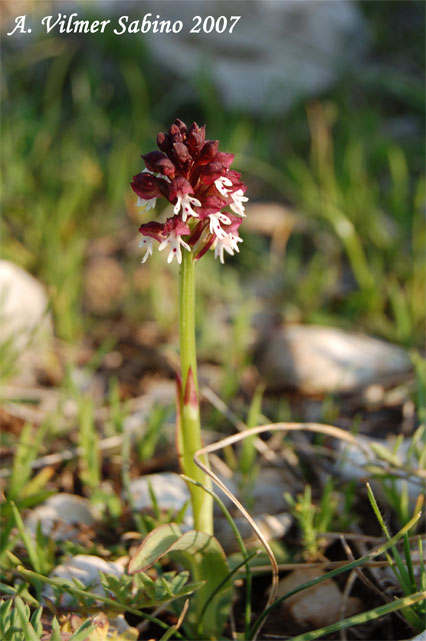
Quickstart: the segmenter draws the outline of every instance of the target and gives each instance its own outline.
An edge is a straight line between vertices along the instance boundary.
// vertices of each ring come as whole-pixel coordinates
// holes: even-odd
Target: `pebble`
[[[379,384],[385,387],[399,382],[412,371],[411,361],[407,352],[399,347],[366,335],[349,332],[338,328],[319,326],[289,325],[272,329],[265,338],[261,340],[256,351],[256,363],[260,373],[267,381],[270,389],[293,388],[305,394],[345,394],[356,393],[373,384]]]
[[[185,482],[178,474],[171,472],[163,472],[154,474],[146,475],[134,480],[130,484],[130,491],[135,509],[140,510],[152,510],[152,501],[149,486],[151,487],[156,499],[158,505],[160,509],[165,511],[172,510],[176,512],[182,509],[185,503],[190,502],[190,494],[187,486]],[[191,513],[191,507],[188,503],[187,515]]]
[[[330,578],[321,583],[317,584],[290,597],[283,602],[281,607],[286,616],[290,616],[300,627],[319,628],[341,620],[341,611],[343,596],[337,584]],[[321,576],[323,572],[317,568],[304,568],[293,571],[279,582],[277,597],[279,598],[302,584]],[[356,597],[348,597],[347,606],[343,617],[347,617],[363,610],[362,602]]]
[[[19,358],[14,362],[20,374],[19,381],[26,384],[33,383],[36,371],[43,365],[53,339],[53,329],[51,316],[48,310],[49,301],[45,287],[31,275],[19,266],[7,260],[0,260],[0,306],[2,333],[1,342],[4,345],[10,344],[10,348]]]
[[[274,514],[276,515],[262,514],[253,519],[267,541],[281,539],[289,530],[293,522],[292,516],[287,513]],[[215,534],[227,554],[239,551],[239,546],[234,533],[228,521],[224,518],[215,520]],[[234,517],[235,524],[246,545],[249,546],[254,545],[261,546],[259,539],[246,519],[242,517]]]
[[[73,557],[67,562],[56,567],[50,574],[50,578],[59,578],[70,581],[77,579],[91,592],[105,597],[105,591],[101,583],[100,572],[114,575],[118,578],[123,574],[124,568],[119,562],[108,562],[101,558],[91,555],[85,555],[81,554]],[[74,598],[68,593],[63,592],[60,596],[58,605],[62,607],[68,607],[74,602]],[[43,591],[43,598],[51,601],[56,602],[56,598],[54,590],[51,585],[46,585]]]
[[[383,439],[372,438],[362,435],[357,435],[357,442],[365,448],[361,449],[347,442],[337,441],[337,458],[335,466],[336,473],[341,477],[350,481],[356,480],[363,482],[369,480],[376,495],[384,502],[388,502],[387,496],[383,490],[383,485],[387,483],[386,479],[381,480],[376,476],[370,480],[372,473],[368,470],[368,466],[381,467],[388,465],[387,460],[392,458],[406,468],[411,466],[415,471],[419,466],[419,461],[414,454],[416,448],[411,438],[405,438],[395,451],[395,438]],[[408,475],[403,479],[395,477],[392,481],[397,495],[406,490],[410,505],[413,509],[420,494],[424,494],[426,480]],[[365,449],[370,450],[372,456],[368,458]],[[417,447],[424,448],[424,443],[418,442]],[[420,458],[421,452],[417,452]]]
[[[28,515],[25,520],[25,524],[32,534],[35,535],[39,521],[44,535],[50,536],[56,541],[60,541],[69,539],[75,540],[80,530],[80,525],[92,526],[101,516],[86,498],[66,493],[60,493],[50,497],[42,504],[33,509]]]

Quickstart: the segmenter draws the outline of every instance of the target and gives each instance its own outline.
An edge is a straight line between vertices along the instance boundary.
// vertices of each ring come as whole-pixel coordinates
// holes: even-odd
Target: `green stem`
[[[210,488],[211,482],[208,476],[196,466],[193,459],[195,452],[202,447],[201,430],[199,410],[195,331],[195,263],[192,253],[183,250],[182,262],[179,279],[179,327],[181,370],[182,388],[180,400],[180,421],[178,421],[178,446],[181,457],[182,470],[188,477]],[[208,533],[213,535],[213,499],[201,488],[190,484],[190,489],[194,520],[194,529]],[[184,397],[190,371],[192,371],[193,385],[193,392],[186,400]]]

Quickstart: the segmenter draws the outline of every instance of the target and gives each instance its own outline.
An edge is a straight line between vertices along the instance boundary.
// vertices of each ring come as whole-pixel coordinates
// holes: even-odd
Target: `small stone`
[[[74,495],[66,493],[60,493],[50,497],[42,504],[33,509],[25,519],[25,524],[31,533],[35,535],[39,521],[43,534],[47,536],[51,536],[54,540],[59,541],[69,539],[74,540],[80,531],[80,525],[90,526],[100,519],[100,515],[87,499]]]
[[[375,439],[362,435],[357,435],[357,442],[361,447],[339,440],[336,444],[337,454],[338,454],[335,466],[336,473],[346,480],[351,481],[355,480],[363,482],[372,475],[367,466],[383,469],[393,461],[406,469],[410,467],[415,471],[419,466],[419,460],[424,443],[417,442],[417,458],[416,454],[416,445],[411,438],[405,438],[395,450],[396,438],[382,439]],[[392,479],[392,483],[399,494],[406,491],[411,508],[413,509],[420,494],[424,494],[425,485],[424,480],[409,474],[405,479],[398,478]],[[370,480],[373,490],[380,500],[387,503],[388,499],[382,487],[387,485],[386,478],[380,479],[377,474]],[[369,450],[372,456],[367,456]]]
[[[0,308],[2,335],[1,344],[5,346],[5,355],[10,353],[16,368],[20,374],[20,383],[31,384],[39,368],[45,365],[46,356],[51,346],[53,338],[52,320],[48,310],[49,300],[44,286],[22,268],[10,261],[0,260]]]
[[[149,488],[150,485],[160,509],[165,510],[173,510],[177,512],[190,500],[190,494],[187,486],[184,480],[177,474],[170,472],[165,472],[156,474],[146,475],[130,482],[130,489],[135,509],[140,510],[148,510],[152,509],[152,501]],[[189,504],[187,509],[190,510]]]
[[[256,357],[256,361],[260,374],[266,378],[270,389],[279,389],[285,387],[294,388],[305,394],[355,393],[373,384],[387,386],[399,382],[412,371],[411,361],[406,351],[399,347],[365,335],[352,333],[336,328],[321,326],[290,325],[273,329],[258,346]]]
[[[288,507],[284,497],[285,492],[293,492],[294,488],[286,482],[285,473],[283,470],[271,467],[265,467],[260,470],[251,494],[253,505],[252,513],[257,514],[267,513],[274,514],[284,511]]]
[[[253,519],[267,541],[280,539],[285,536],[292,524],[293,520],[291,516],[287,513],[282,513],[278,514],[261,514]],[[227,554],[238,551],[239,546],[234,533],[231,527],[226,519],[222,518],[215,521],[215,534]],[[247,546],[256,545],[260,545],[259,539],[246,519],[243,516],[234,518],[235,525]]]
[[[113,575],[119,578],[124,572],[123,566],[117,562],[108,562],[99,557],[88,555],[76,555],[67,562],[56,567],[50,575],[50,578],[58,578],[65,579],[72,582],[74,578],[79,581],[92,593],[102,596],[106,596],[105,591],[101,583],[100,572],[109,575]],[[74,599],[69,593],[62,592],[58,599],[58,604],[62,607],[68,607],[73,603]],[[56,602],[55,591],[51,585],[46,585],[42,592],[44,599]]]
[[[343,596],[337,584],[331,578],[298,593],[285,600],[282,605],[283,610],[287,616],[291,616],[295,623],[302,627],[319,628],[338,621],[342,618],[342,606]],[[279,582],[277,597],[283,596],[297,587],[309,581],[322,576],[323,572],[317,568],[307,568],[293,571]],[[362,610],[361,601],[356,597],[348,597],[344,617],[348,617]]]

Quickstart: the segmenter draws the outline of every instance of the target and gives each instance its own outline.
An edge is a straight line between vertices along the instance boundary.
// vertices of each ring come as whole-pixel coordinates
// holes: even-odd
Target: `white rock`
[[[258,348],[257,363],[260,372],[267,380],[271,388],[279,388],[285,386],[292,387],[308,394],[351,393],[358,391],[372,384],[379,384],[386,386],[398,381],[412,370],[410,358],[404,349],[365,335],[352,333],[336,328],[321,326],[290,325],[273,330]]]
[[[262,114],[286,111],[299,97],[316,95],[331,85],[352,61],[357,60],[365,42],[364,24],[358,8],[351,2],[318,2],[314,0],[299,2],[278,2],[274,0],[254,0],[227,4],[228,10],[224,11],[225,6],[215,0],[203,0],[201,9],[195,12],[193,3],[163,1],[160,5],[152,0],[147,5],[154,14],[160,13],[162,19],[182,20],[186,28],[174,38],[168,34],[148,33],[145,37],[156,58],[173,72],[191,80],[207,65],[208,73],[226,105]],[[194,15],[198,11],[201,16],[240,15],[240,20],[231,34],[213,31],[209,34],[190,34]]]
[[[255,517],[254,520],[267,541],[275,540],[284,537],[292,525],[293,519],[288,513],[282,513],[278,514],[262,514]],[[223,518],[215,520],[215,534],[222,545],[227,554],[240,550],[234,533],[228,522]],[[259,539],[248,522],[244,517],[236,516],[234,521],[240,534],[248,546],[253,545],[260,545]]]
[[[42,531],[46,536],[50,535],[53,539],[57,541],[69,539],[75,539],[80,530],[79,525],[82,524],[89,526],[94,524],[101,516],[86,498],[66,493],[60,493],[50,497],[42,504],[33,509],[25,519],[25,524],[32,534],[36,533],[37,526],[40,521]]]
[[[373,488],[374,493],[382,500],[388,502],[382,486],[389,482],[385,479],[381,480],[370,479],[371,474],[367,466],[382,467],[386,464],[386,458],[393,457],[402,465],[416,469],[420,466],[414,454],[415,448],[410,438],[404,439],[395,452],[395,438],[383,439],[375,439],[358,434],[357,440],[363,449],[357,447],[347,442],[337,441],[336,446],[338,455],[335,467],[336,472],[346,480],[355,480],[364,481],[369,480]],[[413,508],[419,495],[425,492],[425,479],[407,476],[404,480],[396,477],[391,480],[399,494],[406,489],[410,504]],[[418,447],[423,448],[425,443],[417,443]],[[367,455],[366,449],[371,451],[371,457]],[[379,456],[382,451],[384,456]]]
[[[170,472],[159,473],[143,476],[130,482],[130,491],[134,503],[134,507],[139,510],[152,509],[152,500],[150,495],[149,486],[150,484],[160,509],[179,511],[186,502],[190,500],[190,494],[187,486],[184,480],[177,474]],[[189,504],[187,509],[190,510]]]
[[[0,279],[2,334],[2,340],[11,339],[18,349],[25,349],[29,343],[41,340],[40,336],[43,332],[49,334],[51,330],[51,324],[48,314],[48,298],[44,287],[32,276],[16,264],[5,260],[0,260]]]
[[[108,562],[101,558],[90,555],[76,555],[68,562],[58,566],[54,569],[50,575],[51,578],[61,578],[69,581],[78,580],[91,592],[105,597],[105,591],[101,584],[100,572],[113,575],[119,577],[123,574],[124,570],[123,566],[117,562]],[[74,599],[69,593],[62,593],[58,604],[63,607],[68,607],[73,603]],[[46,585],[42,593],[44,598],[56,602],[55,593],[51,585]]]
[[[285,473],[282,469],[271,467],[262,467],[259,473],[251,493],[253,501],[253,506],[251,513],[257,515],[267,513],[272,514],[276,514],[283,511],[288,507],[284,497],[285,491],[293,492],[294,488],[286,482]]]
[[[290,615],[298,625],[305,627],[319,628],[335,622],[341,619],[342,594],[337,584],[333,580],[329,579],[296,594],[283,601],[281,606],[286,616]],[[279,582],[277,597],[282,596],[304,583],[321,576],[323,572],[317,568],[307,568],[293,571]],[[362,610],[361,601],[355,597],[348,597],[345,614],[346,617]]]
[[[212,0],[204,0],[197,3],[172,0],[145,0],[141,8],[129,0],[97,0],[98,7],[91,6],[113,22],[106,28],[110,34],[118,25],[117,19],[126,14],[129,18],[127,25],[139,20],[139,30],[145,14],[152,22],[158,15],[160,21],[183,21],[181,33],[154,33],[152,29],[145,33],[122,34],[120,38],[142,38],[150,49],[152,54],[170,73],[178,75],[187,82],[180,89],[179,98],[193,92],[195,79],[204,71],[226,105],[263,116],[272,113],[282,113],[303,97],[315,96],[327,89],[353,64],[358,64],[367,40],[363,17],[355,3],[348,0],[344,2],[309,0],[290,2],[271,0],[229,1],[225,4]],[[77,10],[79,20],[89,17],[79,1],[67,0],[54,0],[54,9],[68,15]],[[210,34],[203,31],[203,21],[208,16],[217,17],[228,16],[228,25],[223,33],[218,33],[214,25]],[[231,15],[241,16],[232,33],[228,33]],[[197,25],[193,18],[198,14],[203,18],[198,33],[189,33]],[[21,37],[27,42],[29,35]]]
[[[20,267],[13,263],[5,260],[0,260],[0,304],[1,344],[8,344],[19,359],[17,363],[19,369],[30,368],[35,368],[40,365],[51,343],[53,334],[51,317],[48,311],[48,299],[46,291],[42,284]],[[30,379],[29,372],[25,380]]]

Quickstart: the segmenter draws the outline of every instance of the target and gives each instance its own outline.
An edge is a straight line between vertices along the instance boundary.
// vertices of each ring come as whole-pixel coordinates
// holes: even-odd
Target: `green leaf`
[[[30,612],[29,607],[25,605],[21,598],[18,595],[15,599],[15,603],[18,614],[25,637],[25,641],[40,641],[39,638],[29,620],[30,616]]]
[[[69,641],[87,641],[89,638],[91,633],[96,629],[96,625],[92,625],[90,618],[82,624],[73,634]]]
[[[15,504],[12,501],[10,504],[15,519],[15,523],[18,529],[23,542],[27,550],[28,555],[31,563],[33,567],[36,572],[41,572],[40,564],[40,560],[34,543],[30,535],[26,529],[21,516]]]
[[[191,600],[186,621],[198,636],[206,635],[211,638],[218,638],[228,618],[232,599],[232,583],[229,579],[229,569],[223,549],[215,537],[207,533],[191,530],[182,535],[177,525],[172,523],[160,526],[146,536],[129,565],[129,573],[143,572],[167,554],[191,571],[193,578],[197,583],[204,580],[204,584],[197,592],[196,598]],[[205,610],[201,626],[201,613]],[[206,609],[205,603],[210,601]]]
[[[57,618],[53,617],[51,624],[52,628],[52,632],[51,636],[50,641],[62,641],[62,637],[59,624]]]
[[[174,543],[182,536],[180,530],[176,524],[172,523],[158,527],[147,535],[138,549],[135,555],[131,560],[128,567],[129,574],[133,574],[137,572],[142,572],[150,567],[166,554]]]

